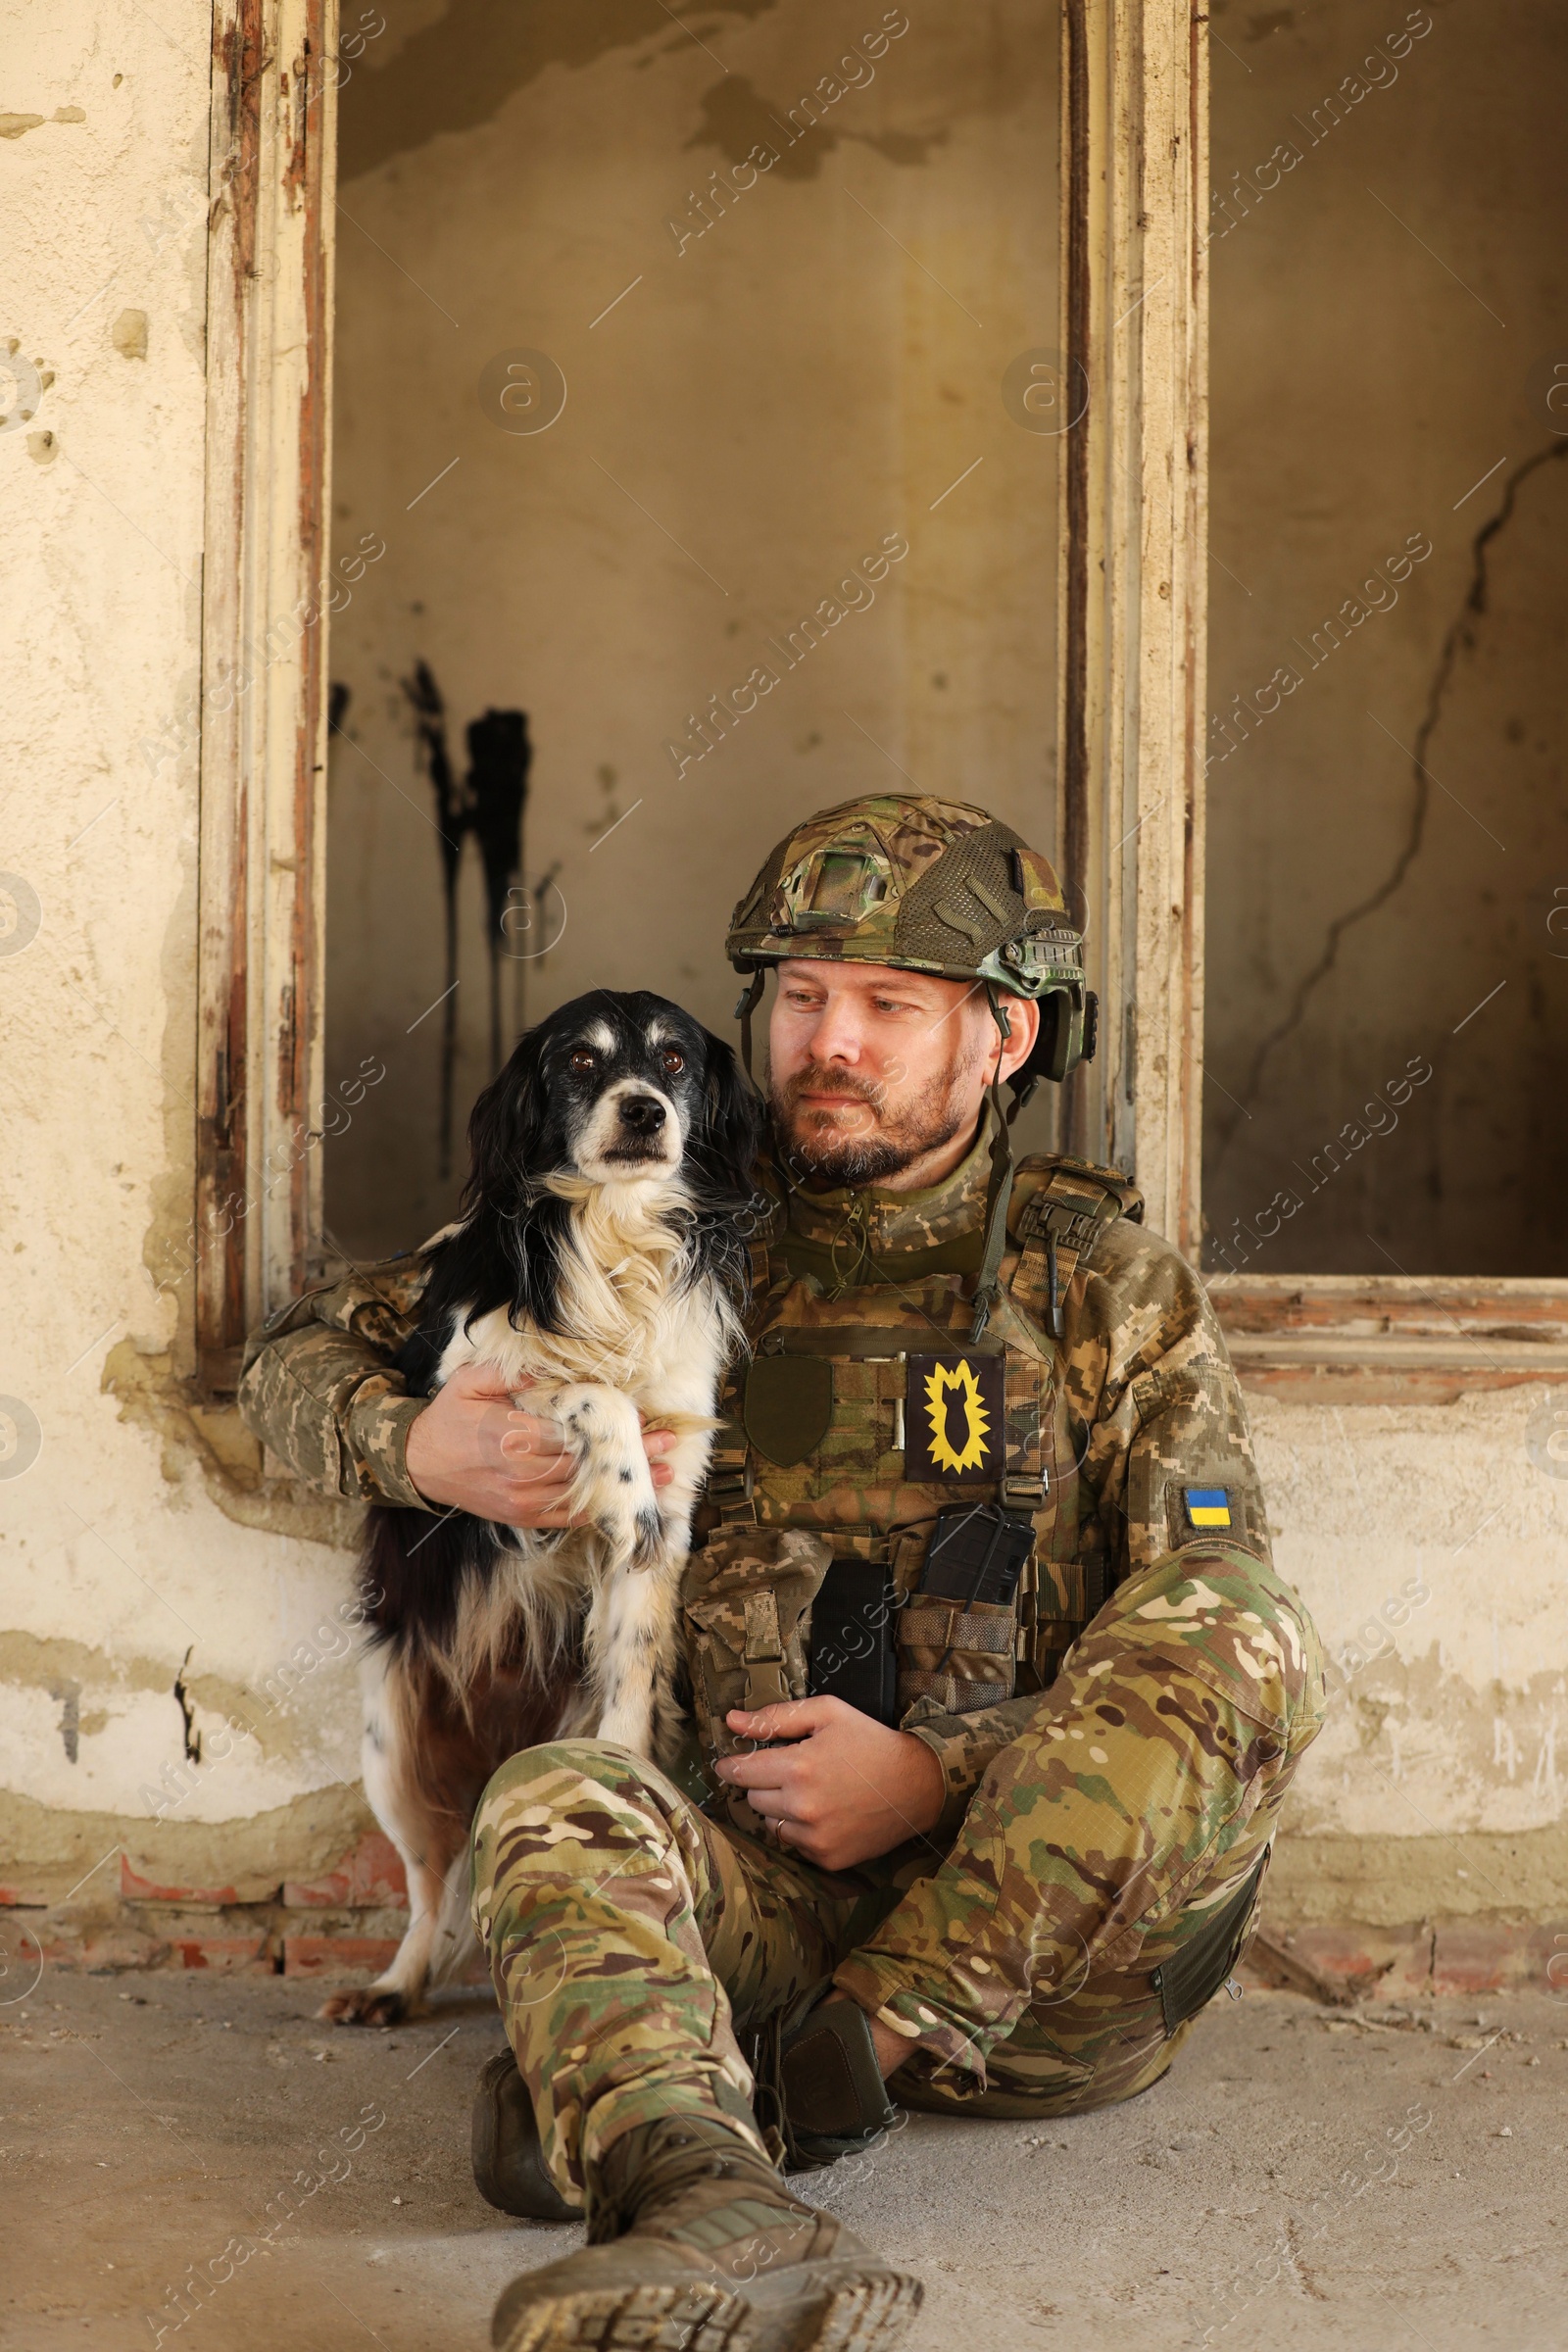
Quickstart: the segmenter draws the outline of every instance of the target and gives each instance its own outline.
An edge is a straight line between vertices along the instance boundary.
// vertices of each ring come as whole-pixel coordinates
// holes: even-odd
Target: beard
[[[900,1104],[889,1103],[886,1089],[848,1071],[825,1071],[812,1062],[770,1088],[770,1102],[776,1131],[796,1172],[824,1187],[875,1185],[952,1142],[969,1117],[963,1086],[978,1056],[972,1053],[961,1054]],[[800,1105],[803,1093],[829,1091],[865,1106],[863,1110]]]

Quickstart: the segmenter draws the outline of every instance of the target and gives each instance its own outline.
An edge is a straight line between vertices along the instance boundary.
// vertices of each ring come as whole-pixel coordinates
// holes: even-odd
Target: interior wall
[[[648,6],[515,9],[388,4],[342,92],[334,547],[380,547],[332,623],[332,676],[346,694],[329,768],[328,1084],[372,1060],[387,1070],[329,1150],[328,1227],[351,1254],[411,1246],[450,1214],[463,1162],[461,1119],[490,1071],[489,921],[473,842],[463,843],[455,1026],[456,1172],[442,1169],[437,1131],[446,1008],[441,842],[404,681],[425,661],[444,697],[459,769],[466,723],[490,708],[525,710],[533,746],[521,881],[502,934],[503,1049],[522,1024],[591,986],[662,990],[730,1039],[737,983],[721,952],[727,916],[777,835],[811,809],[879,787],[980,799],[1049,850],[1054,827],[1056,442],[1003,400],[1007,367],[1057,338],[1054,0],[1014,0],[936,15],[820,0],[722,0],[688,32]],[[543,353],[564,382],[564,408],[538,431],[561,388],[508,416],[496,403],[510,352]]]
[[[1568,74],[1568,20],[1547,0],[1523,0],[1500,16],[1478,0],[1433,0],[1413,10],[1342,0],[1267,10],[1213,0],[1212,418],[1204,1200],[1214,1270],[1567,1274],[1568,1098],[1559,1075],[1568,997],[1568,673],[1559,651],[1568,582],[1568,149],[1560,130]]]
[[[69,1898],[68,1917],[112,1911],[123,1889],[164,1936],[177,1896],[214,1966],[259,1964],[257,1921],[227,1912],[327,1877],[368,1823],[358,1778],[352,1602],[354,1516],[272,1476],[246,1432],[194,1386],[188,1286],[192,1172],[197,807],[210,11],[197,0],[163,0],[158,23],[101,0],[8,24],[6,164],[16,191],[7,335],[39,383],[31,417],[0,376],[12,624],[3,652],[12,733],[0,911],[0,1068],[9,1114],[0,1200],[0,1302],[8,1341],[0,1405],[0,1949],[9,1964],[43,1903]],[[1268,1898],[1298,1919],[1506,1922],[1568,1926],[1568,1854],[1558,1744],[1567,1674],[1568,1485],[1548,1444],[1562,1396],[1534,1386],[1430,1404],[1250,1399],[1278,1554],[1339,1661],[1343,1697],[1297,1782]],[[709,826],[735,828],[710,900],[666,864],[662,897],[625,918],[712,975],[711,1018],[725,1010],[716,926],[774,820],[741,794],[717,796],[691,840],[706,858]],[[506,581],[485,580],[424,640],[397,614],[381,695],[416,651],[439,655],[460,713],[512,698],[571,717],[538,663],[522,685],[461,662]],[[976,576],[963,537],[926,543],[963,494],[928,511],[972,445],[961,442],[912,521],[901,594],[979,662],[981,632],[943,617],[941,580]],[[652,561],[629,588],[629,527],[575,478],[614,627],[678,600]],[[571,828],[601,814],[590,743],[551,820],[589,877],[639,818],[592,854]],[[478,74],[439,100],[454,143],[505,96],[506,25]],[[811,692],[811,662],[854,666],[896,607],[880,595],[783,683]],[[800,753],[781,699],[765,781],[814,774],[839,740]],[[962,704],[919,670],[902,723],[969,725]],[[887,510],[869,497],[838,540],[813,509],[820,544],[858,552]],[[417,349],[386,381],[416,412],[432,384]],[[804,558],[763,619],[793,618],[818,577]],[[626,21],[611,7],[569,15],[589,50]],[[697,497],[667,526],[726,530],[729,510]],[[674,709],[733,675],[690,662]],[[1496,38],[1528,117],[1533,65]],[[406,104],[437,110],[439,76],[428,61]],[[1017,618],[1001,587],[988,627],[1004,647]],[[433,1063],[396,1079],[427,1111]],[[365,815],[418,788],[411,760]],[[905,239],[962,295],[951,257]],[[878,152],[849,142],[831,160],[883,169]],[[595,305],[637,273],[595,270]],[[601,925],[606,954],[619,954],[613,891]],[[590,66],[548,68],[568,97]],[[413,478],[386,530],[445,460]],[[362,893],[397,872],[389,845]],[[747,197],[810,195],[810,177]],[[651,48],[647,87],[676,53]],[[616,363],[636,387],[635,339]],[[818,797],[858,782],[845,763]],[[410,748],[388,713],[384,748]],[[1367,626],[1404,626],[1405,604]],[[420,924],[439,905],[421,879]]]
[[[1478,1391],[1442,1403],[1401,1397],[1392,1378],[1379,1403],[1357,1401],[1354,1380],[1340,1385],[1341,1401],[1318,1402],[1260,1383],[1246,1397],[1279,1567],[1307,1600],[1329,1656],[1330,1701],[1324,1729],[1301,1762],[1269,1877],[1268,1911],[1280,1923],[1337,1922],[1416,1931],[1480,1917],[1536,1932],[1536,1982],[1544,1982],[1554,1927],[1568,1949],[1568,1843],[1560,1740],[1568,1713],[1568,1624],[1558,1598],[1568,1567],[1568,1479],[1544,1441],[1568,1422],[1562,1388],[1537,1385]]]
[[[0,322],[0,475],[7,512],[6,836],[0,882],[0,1091],[7,1108],[0,1234],[0,1906],[68,1900],[74,1917],[100,1915],[139,1882],[250,1898],[328,1869],[363,1833],[349,1605],[353,1514],[265,1476],[260,1447],[194,1384],[191,1298],[211,6],[204,0],[168,0],[156,15],[101,5],[6,12],[7,315]],[[38,1946],[0,1910],[0,1995],[15,2000]]]

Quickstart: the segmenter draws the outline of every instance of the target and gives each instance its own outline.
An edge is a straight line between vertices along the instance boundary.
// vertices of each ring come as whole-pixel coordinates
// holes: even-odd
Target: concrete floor
[[[1568,2002],[1531,1993],[1333,2014],[1290,1993],[1254,1991],[1211,2006],[1169,2081],[1125,2108],[1064,2123],[963,2123],[913,2117],[863,2169],[816,2176],[808,2191],[927,2280],[911,2351],[1115,2346],[1117,2352],[1165,2352],[1178,2345],[1434,2352],[1478,2345],[1560,2352],[1568,2273]],[[47,1971],[32,1992],[0,2008],[0,2143],[6,2280],[0,2339],[14,2352],[119,2347],[329,2352],[373,2342],[387,2352],[486,2345],[491,2303],[515,2271],[567,2249],[576,2233],[503,2220],[476,2196],[466,2156],[470,2089],[478,2064],[502,2039],[487,1990],[445,1995],[428,2018],[388,2034],[324,2029],[312,2016],[320,1988],[293,1981],[165,1974],[93,1978]],[[277,2195],[321,2181],[275,2237],[225,2278],[241,2248],[278,2220]],[[216,2279],[177,2331],[174,2292],[196,2267]]]

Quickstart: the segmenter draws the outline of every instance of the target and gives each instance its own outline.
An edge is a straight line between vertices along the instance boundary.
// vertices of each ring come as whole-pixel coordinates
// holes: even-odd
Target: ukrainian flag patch
[[[1228,1529],[1233,1524],[1229,1493],[1225,1488],[1188,1488],[1183,1492],[1188,1520],[1195,1529]]]

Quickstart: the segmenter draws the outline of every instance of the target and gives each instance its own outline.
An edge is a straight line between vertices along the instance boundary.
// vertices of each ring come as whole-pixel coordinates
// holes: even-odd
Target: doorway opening
[[[1205,1266],[1217,1275],[1536,1278],[1568,1276],[1568,1096],[1560,1072],[1568,1004],[1568,676],[1559,648],[1568,590],[1568,267],[1556,228],[1568,192],[1560,116],[1568,75],[1568,24],[1542,0],[1510,12],[1506,44],[1480,9],[1411,9],[1368,50],[1365,12],[1348,0],[1258,16],[1215,0],[1212,103],[1212,422],[1204,1145]]]
[[[382,1067],[326,1158],[325,1233],[333,1250],[366,1258],[416,1244],[454,1213],[467,1106],[527,1023],[592,986],[658,989],[729,1038],[737,984],[721,953],[727,916],[775,838],[807,812],[879,786],[982,802],[1055,857],[1059,419],[1043,394],[1059,335],[1058,9],[1052,0],[978,7],[914,31],[903,9],[870,10],[853,41],[829,0],[717,0],[692,33],[639,0],[581,14],[406,0],[339,88],[332,545],[368,557],[331,628],[325,1077]],[[1024,1146],[1052,1140],[1042,1104]]]

